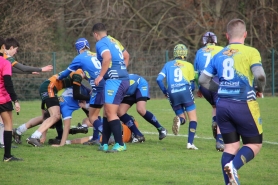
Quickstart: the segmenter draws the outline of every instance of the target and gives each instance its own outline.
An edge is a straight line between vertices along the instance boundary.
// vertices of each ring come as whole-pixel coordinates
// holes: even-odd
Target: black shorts
[[[140,97],[136,99],[136,97],[134,96],[126,96],[128,97],[124,97],[121,103],[122,104],[127,104],[131,107],[134,103],[136,103],[140,101],[144,101],[147,102],[147,100],[151,99],[147,97]]]
[[[13,107],[13,105],[11,101],[3,104],[0,104],[0,113],[8,111],[10,111],[14,110]]]
[[[44,110],[46,109],[47,107],[47,109],[54,106],[60,106],[59,99],[56,97],[50,97],[52,98],[48,98],[42,101],[41,105],[41,109]],[[45,107],[46,104],[46,108]]]

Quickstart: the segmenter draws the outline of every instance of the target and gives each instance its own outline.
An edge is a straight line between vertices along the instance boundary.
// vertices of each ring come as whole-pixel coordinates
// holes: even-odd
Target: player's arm
[[[160,72],[156,80],[158,85],[165,96],[167,96],[167,90],[164,85],[163,82],[164,77],[165,79],[165,74]]]
[[[63,121],[64,123],[64,125],[62,137],[60,144],[61,145],[51,145],[54,147],[60,147],[65,145],[66,143],[66,141],[68,137],[70,129],[70,125],[71,119],[67,119]]]
[[[58,74],[58,78],[56,79],[61,80],[69,76],[70,73],[73,72],[73,71],[67,68],[67,69],[63,71]]]
[[[100,81],[101,81],[108,70],[109,68],[112,57],[110,52],[108,49],[103,51],[101,57],[102,55],[103,60],[102,61],[102,65],[100,73],[96,79],[95,80],[95,85],[98,86]]]
[[[14,67],[12,67],[12,73],[21,74],[32,74],[32,72],[25,72]]]
[[[261,93],[263,92],[266,84],[266,77],[263,67],[259,65],[258,65],[251,67],[252,72],[254,76],[257,88],[256,86],[256,89],[257,91]]]
[[[106,73],[108,69],[112,58],[111,54],[109,50],[107,50],[103,52],[102,55],[103,60],[102,63],[102,67],[100,73],[100,75],[98,75],[103,77]]]
[[[82,94],[81,93],[80,86],[81,88],[81,82],[83,78],[81,75],[82,74],[74,74],[72,75],[73,83],[73,98],[76,100],[86,100],[86,101],[90,100],[90,98],[89,93],[87,96]]]
[[[204,70],[201,74],[199,78],[199,84],[209,90],[213,92],[217,92],[218,90],[219,85],[212,80],[212,75],[206,71]]]
[[[86,100],[86,101],[90,100],[90,96],[89,95],[87,96],[80,93],[80,85],[74,84],[73,85],[73,98],[76,100]]]
[[[123,52],[124,60],[126,67],[128,66],[129,62],[130,55],[129,54],[127,51],[128,50],[124,50]]]
[[[24,65],[20,63],[16,62],[13,66],[13,68],[15,68],[23,72],[42,72],[42,68],[29,66]]]
[[[58,74],[59,78],[58,76],[58,80],[64,79],[65,78],[69,76],[71,72],[73,72],[80,68],[80,61],[78,57],[75,57],[71,63],[66,70],[63,71]]]

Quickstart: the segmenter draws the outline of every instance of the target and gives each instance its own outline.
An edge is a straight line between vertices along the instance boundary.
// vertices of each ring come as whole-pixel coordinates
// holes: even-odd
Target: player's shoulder
[[[86,54],[87,55],[93,57],[97,57],[97,54],[96,53],[91,51],[87,51]]]
[[[221,51],[224,47],[216,45],[215,44],[212,48],[216,51]]]
[[[257,49],[251,46],[246,45],[242,45],[244,49],[244,50],[252,52],[259,52]]]

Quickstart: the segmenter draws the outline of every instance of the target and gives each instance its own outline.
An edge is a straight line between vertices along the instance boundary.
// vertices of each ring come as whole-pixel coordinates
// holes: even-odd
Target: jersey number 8
[[[234,64],[234,60],[232,58],[228,58],[224,60],[223,63],[223,76],[225,80],[230,80],[234,78],[234,67],[233,69]]]

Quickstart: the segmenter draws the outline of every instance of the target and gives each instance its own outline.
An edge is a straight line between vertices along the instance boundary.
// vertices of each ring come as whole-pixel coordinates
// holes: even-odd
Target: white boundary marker
[[[208,140],[214,140],[214,138],[210,137],[200,137],[196,135],[195,134],[195,138],[198,138]],[[188,135],[176,135],[168,133],[167,132],[167,136],[183,137],[188,137]],[[267,141],[263,140],[263,144],[264,143],[275,145],[278,145],[278,142]],[[144,131],[141,133],[145,134],[156,135],[159,133],[155,132],[151,132]]]

